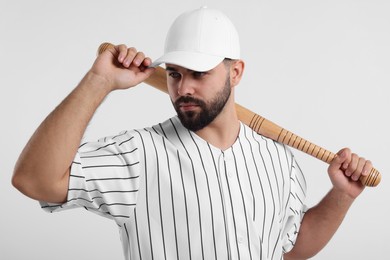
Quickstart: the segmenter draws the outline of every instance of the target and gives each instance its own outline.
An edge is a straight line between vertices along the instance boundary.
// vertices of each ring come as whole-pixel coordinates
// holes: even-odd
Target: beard
[[[231,85],[228,76],[223,89],[216,94],[210,101],[206,102],[202,100],[195,98],[191,96],[183,96],[177,99],[173,104],[179,118],[184,127],[194,132],[202,129],[211,123],[221,112],[225,106],[231,94]],[[180,104],[192,103],[196,105],[200,108],[200,112],[190,111],[180,111]]]

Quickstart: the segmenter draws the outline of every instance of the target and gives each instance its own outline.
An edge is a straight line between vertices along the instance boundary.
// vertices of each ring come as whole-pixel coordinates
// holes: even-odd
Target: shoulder
[[[128,135],[132,136],[132,137],[140,139],[145,138],[162,137],[166,138],[170,136],[172,133],[177,132],[182,132],[184,127],[181,124],[177,117],[172,117],[162,122],[148,127],[130,130],[131,131],[126,131]]]
[[[176,129],[180,129],[180,127],[176,121],[174,117],[169,119],[168,119],[161,123],[153,125],[148,127],[135,129],[125,130],[118,133],[119,134],[105,136],[94,141],[87,141],[80,144],[78,151],[80,153],[85,153],[89,154],[98,153],[100,154],[105,152],[108,153],[120,153],[124,151],[124,150],[129,151],[133,149],[143,148],[141,147],[146,143],[153,139],[164,138]]]
[[[288,149],[289,151],[289,148],[285,145],[270,138],[259,133],[258,133],[251,128],[247,125],[241,122],[241,126],[240,135],[241,138],[245,138],[251,141],[258,142],[266,143],[275,145],[281,148]]]
[[[259,152],[263,154],[267,154],[272,157],[276,156],[280,157],[283,156],[290,165],[294,159],[294,154],[290,147],[287,146],[270,138],[260,134],[255,131],[245,124],[241,122],[240,138],[247,141],[249,143],[254,147],[258,147]]]
[[[119,135],[112,137],[112,141],[118,144],[124,144],[136,146],[142,149],[147,149],[156,145],[157,144],[169,143],[173,143],[177,144],[179,142],[180,136],[184,135],[184,133],[189,132],[182,125],[177,117],[172,117],[160,123],[150,126],[142,128],[134,129],[129,130],[121,132]],[[111,138],[105,138],[106,143]]]

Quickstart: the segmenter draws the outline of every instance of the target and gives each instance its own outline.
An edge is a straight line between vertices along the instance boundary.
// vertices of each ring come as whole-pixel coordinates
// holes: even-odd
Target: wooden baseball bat
[[[302,138],[253,112],[238,104],[235,105],[239,120],[258,133],[271,139],[289,146],[301,151],[329,164],[334,159],[336,155],[329,151]],[[147,79],[144,82],[166,93],[168,92],[167,87],[165,68],[157,67],[155,73]],[[379,171],[374,168],[373,167],[369,174],[360,178],[361,183],[367,186],[374,187],[378,185],[381,180],[381,175]],[[100,54],[109,48],[115,48],[111,43],[102,43],[98,50],[98,55]]]

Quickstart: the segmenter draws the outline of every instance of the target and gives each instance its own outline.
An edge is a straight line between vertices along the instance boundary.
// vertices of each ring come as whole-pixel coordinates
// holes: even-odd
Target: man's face
[[[225,65],[222,63],[215,68],[206,72],[199,72],[193,71],[180,67],[167,64],[168,87],[171,98],[171,100],[181,122],[186,128],[192,131],[199,131],[210,123],[220,114],[229,98],[231,93],[231,89],[229,71]]]

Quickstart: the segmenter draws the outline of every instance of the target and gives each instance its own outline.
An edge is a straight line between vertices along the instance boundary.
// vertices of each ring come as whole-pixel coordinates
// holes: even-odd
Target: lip
[[[179,106],[181,110],[186,111],[190,111],[195,109],[200,106],[196,105],[198,104],[192,103],[181,103]]]

